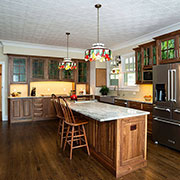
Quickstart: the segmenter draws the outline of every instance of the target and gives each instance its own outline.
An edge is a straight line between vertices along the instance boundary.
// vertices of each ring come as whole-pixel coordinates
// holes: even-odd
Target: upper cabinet
[[[31,58],[31,67],[32,65],[31,72],[31,78],[33,79],[38,79],[36,80],[40,79],[41,80],[45,79],[45,60],[40,58]]]
[[[75,73],[73,72],[76,70],[64,70],[63,68],[62,73],[62,77],[60,78],[64,81],[74,81],[75,77]]]
[[[135,51],[135,55],[136,67],[136,84],[141,84],[142,82],[142,62],[141,49],[139,48],[134,48],[133,50]]]
[[[88,83],[89,81],[89,62],[81,61],[79,61],[78,64],[78,70],[77,75],[78,73],[77,78],[77,83]]]
[[[60,79],[59,74],[60,74],[60,70],[58,69],[59,63],[59,61],[57,60],[49,60],[48,63],[48,79],[53,80],[59,80]]]
[[[143,69],[152,69],[152,66],[155,65],[156,65],[156,45],[155,41],[153,42],[147,43],[139,46],[141,50],[142,66]]]
[[[154,38],[156,41],[157,54],[156,56],[159,64],[170,63],[176,62],[180,61],[179,50],[180,52],[180,30],[179,30],[177,31],[176,31]]]
[[[27,59],[26,57],[17,57],[19,56],[15,57],[11,56],[9,59],[9,69],[10,79],[10,83],[27,83],[27,68],[28,64]]]

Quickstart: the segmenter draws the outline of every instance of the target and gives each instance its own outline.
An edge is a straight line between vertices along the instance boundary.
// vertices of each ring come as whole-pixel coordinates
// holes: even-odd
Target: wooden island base
[[[142,116],[138,116],[134,117],[115,120],[110,121],[102,122],[85,117],[89,122],[86,128],[86,131],[91,154],[93,156],[104,166],[110,170],[117,178],[127,174],[133,171],[146,166],[147,164],[146,158],[147,146],[147,114]]]

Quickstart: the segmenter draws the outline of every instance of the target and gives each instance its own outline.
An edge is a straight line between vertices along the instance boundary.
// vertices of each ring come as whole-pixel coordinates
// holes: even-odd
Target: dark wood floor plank
[[[58,143],[56,135],[58,122],[56,121],[46,121],[42,122],[12,124],[9,128],[7,123],[1,123],[0,126],[0,179],[3,180],[115,180],[116,178],[95,159],[91,155],[90,157],[81,149],[77,149],[73,151],[73,159],[69,161],[69,148],[64,152],[60,149]],[[125,180],[180,180],[180,152],[175,151],[163,146],[154,144],[149,137],[148,144],[148,166],[131,173],[118,179]]]

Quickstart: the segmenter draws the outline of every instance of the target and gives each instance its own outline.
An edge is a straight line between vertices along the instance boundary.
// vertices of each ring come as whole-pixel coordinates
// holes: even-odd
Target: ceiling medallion
[[[85,52],[85,60],[88,61],[88,60],[91,61],[101,61],[99,62],[110,61],[112,58],[112,54],[111,50],[103,46],[105,45],[99,42],[99,9],[101,8],[101,4],[97,4],[96,3],[95,8],[97,8],[97,43],[93,44],[91,49],[87,49]]]
[[[68,32],[66,32],[67,40],[67,57],[65,58],[64,59],[61,64],[60,62],[59,65],[58,69],[59,67],[59,69],[72,70],[77,68],[76,63],[74,63],[71,59],[70,57],[69,59],[69,54],[68,49],[69,51],[68,47],[69,43],[68,45],[69,39],[69,37],[70,33]]]

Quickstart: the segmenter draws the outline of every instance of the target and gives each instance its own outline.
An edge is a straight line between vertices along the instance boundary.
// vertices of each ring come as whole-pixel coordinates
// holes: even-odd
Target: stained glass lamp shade
[[[71,60],[72,59],[68,57],[68,53],[69,55],[68,50],[68,42],[70,33],[67,32],[66,34],[67,36],[67,57],[65,58],[64,59],[61,64],[60,62],[59,65],[58,69],[59,67],[59,69],[72,70],[77,68],[76,63],[75,63]]]
[[[97,4],[96,3],[95,8],[97,8],[97,16],[98,14],[97,19],[97,43],[93,44],[93,45],[91,49],[87,49],[85,52],[85,60],[88,61],[88,60],[91,61],[101,61],[99,62],[110,61],[112,59],[112,55],[111,50],[103,46],[105,45],[101,43],[99,43],[99,8],[101,8],[101,4]]]

